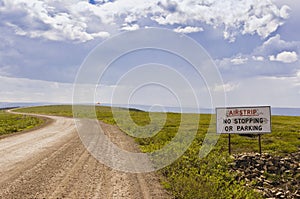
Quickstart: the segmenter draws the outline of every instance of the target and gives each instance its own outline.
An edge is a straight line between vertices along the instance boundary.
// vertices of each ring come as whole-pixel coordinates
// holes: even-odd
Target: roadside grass
[[[51,115],[69,117],[73,117],[73,110],[71,105],[50,105],[48,106],[40,106],[24,108],[20,108],[16,109],[17,112],[30,113],[40,114]],[[115,124],[115,123],[113,119],[112,112],[110,107],[96,107],[98,119],[105,122],[109,124]],[[87,106],[78,106],[79,108],[83,108],[83,111],[89,111],[95,107]]]
[[[157,113],[150,113],[141,111],[131,110],[127,113],[128,110],[120,108],[114,108],[113,113],[111,107],[96,107],[97,118],[107,123],[121,126],[123,131],[130,135],[139,135],[148,131],[159,132],[153,136],[145,138],[135,138],[142,152],[146,152],[150,153],[166,146],[171,140],[179,143],[188,135],[196,131],[195,139],[182,156],[170,165],[158,171],[163,176],[162,183],[166,189],[170,191],[176,198],[261,198],[262,196],[249,187],[245,186],[245,182],[237,182],[235,179],[236,173],[230,172],[228,164],[233,161],[232,157],[228,155],[228,135],[220,135],[217,143],[209,154],[203,158],[199,158],[199,151],[203,142],[207,132],[215,132],[215,115],[201,114],[199,119],[197,114],[183,114],[169,113],[165,114]],[[294,152],[299,150],[300,142],[300,117],[280,116],[272,116],[272,134],[261,135],[262,141],[262,152],[266,152],[283,156],[288,153]],[[258,152],[258,138],[236,135],[231,135],[231,141],[232,153],[253,152]],[[66,116],[72,116],[72,110],[71,106],[49,106],[47,107],[38,107],[19,110],[18,111],[30,112]],[[175,139],[177,133],[179,129],[183,132],[183,136]],[[160,130],[158,123],[163,121],[164,125]],[[187,118],[182,123],[182,117]],[[137,125],[132,125],[131,120]]]
[[[35,117],[16,114],[7,113],[7,112],[1,110],[0,113],[0,136],[7,135],[13,133],[15,133],[20,132],[25,130],[29,130],[33,128],[42,124],[43,124],[43,120]]]
[[[59,116],[72,117],[72,106],[68,105],[58,105],[54,106],[50,105],[48,106],[39,106],[24,108],[19,108],[14,110],[17,112],[31,113],[38,114],[54,115]]]

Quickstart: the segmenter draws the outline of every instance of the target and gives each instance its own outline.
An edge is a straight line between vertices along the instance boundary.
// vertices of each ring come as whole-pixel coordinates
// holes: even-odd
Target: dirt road
[[[18,135],[5,138],[0,140],[0,198],[98,198],[132,198],[136,199],[145,198],[171,198],[160,185],[158,177],[153,173],[136,174],[120,172],[112,169],[100,163],[85,149],[78,136],[72,119],[68,118],[49,116],[52,121],[49,125],[40,129]],[[113,126],[101,123],[101,125],[108,137],[129,150],[134,151],[138,150],[135,145],[132,139],[127,136],[117,128]]]

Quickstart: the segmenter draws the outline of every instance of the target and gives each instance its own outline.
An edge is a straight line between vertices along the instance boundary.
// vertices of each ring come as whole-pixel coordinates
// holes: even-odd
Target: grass
[[[229,171],[228,164],[234,160],[228,154],[228,139],[227,135],[221,135],[217,143],[210,154],[204,158],[199,157],[199,150],[204,140],[207,131],[215,132],[215,125],[214,116],[207,114],[200,115],[200,121],[198,121],[199,115],[193,114],[179,114],[171,113],[165,114],[153,113],[131,110],[128,115],[124,109],[114,108],[112,114],[112,109],[108,107],[96,107],[96,114],[98,119],[110,124],[116,125],[116,122],[128,135],[135,135],[135,139],[142,151],[150,153],[162,148],[172,141],[177,142],[178,146],[190,135],[196,131],[196,137],[183,155],[170,165],[158,171],[164,176],[162,183],[166,189],[170,191],[176,198],[261,198],[261,196],[245,185],[245,182],[239,182],[235,181],[235,173]],[[276,116],[272,116],[272,134],[267,134],[262,136],[262,151],[273,154],[282,155],[299,150],[300,142],[300,117]],[[258,142],[257,137],[249,137],[237,135],[232,135],[232,153],[251,152],[258,152]],[[21,111],[66,116],[72,116],[72,110],[71,106],[46,106],[19,110]],[[148,133],[154,136],[146,138],[141,138],[144,133]],[[183,132],[180,137],[175,137],[179,129]],[[213,127],[209,127],[210,122],[213,122]],[[181,123],[183,117],[186,119]]]
[[[40,106],[25,108],[20,108],[16,110],[17,112],[32,113],[38,114],[55,115],[60,116],[71,117],[73,116],[72,111],[72,106],[68,105],[59,105],[57,106]]]
[[[42,124],[43,122],[43,120],[35,117],[22,115],[11,114],[1,110],[0,113],[0,136],[9,134],[14,133],[20,132],[25,130],[29,130],[33,128]]]

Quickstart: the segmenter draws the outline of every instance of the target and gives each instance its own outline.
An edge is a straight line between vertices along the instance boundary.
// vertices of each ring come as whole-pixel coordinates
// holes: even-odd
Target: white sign
[[[236,107],[216,108],[216,113],[217,133],[236,134],[258,134],[271,133],[271,113],[270,106],[260,106],[256,107]]]

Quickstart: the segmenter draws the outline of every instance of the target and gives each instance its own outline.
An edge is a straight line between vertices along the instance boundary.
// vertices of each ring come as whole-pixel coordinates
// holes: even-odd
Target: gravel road
[[[135,199],[146,198],[170,198],[170,195],[160,186],[159,179],[155,173],[143,173],[139,174],[127,173],[114,170],[102,164],[92,156],[85,148],[79,138],[72,118],[68,118],[51,116],[47,116],[51,121],[47,126],[33,131],[4,138],[0,140],[0,198],[93,198],[131,198]],[[138,151],[137,147],[132,139],[120,131],[117,127],[100,123],[106,135],[114,142],[121,147],[131,151]]]

